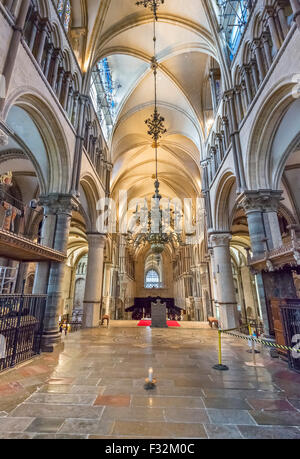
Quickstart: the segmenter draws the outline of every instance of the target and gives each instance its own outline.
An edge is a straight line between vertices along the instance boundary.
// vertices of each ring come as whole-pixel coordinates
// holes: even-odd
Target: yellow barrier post
[[[213,366],[213,369],[221,371],[225,371],[229,370],[229,367],[225,365],[222,364],[222,332],[219,328],[218,333],[218,339],[219,349],[218,353],[219,357],[219,362],[217,365]]]
[[[250,324],[248,324],[249,335],[251,340],[251,349],[250,349],[246,352],[254,354],[260,354],[260,351],[259,351],[255,348],[255,344],[253,339],[251,339],[253,336],[252,329]],[[253,359],[255,365],[256,360],[255,359],[255,355]],[[257,338],[256,333],[254,336]]]

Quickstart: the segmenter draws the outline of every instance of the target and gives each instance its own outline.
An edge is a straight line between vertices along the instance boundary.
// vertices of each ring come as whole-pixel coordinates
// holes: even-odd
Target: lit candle
[[[149,371],[149,382],[152,383],[153,381],[153,368],[150,368]]]

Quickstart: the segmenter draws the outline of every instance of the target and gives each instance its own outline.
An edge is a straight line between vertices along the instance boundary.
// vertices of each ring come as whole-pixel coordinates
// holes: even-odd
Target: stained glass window
[[[158,273],[154,270],[149,270],[146,276],[145,288],[159,288],[160,284],[160,279]]]
[[[68,31],[70,26],[71,18],[71,5],[70,0],[58,0],[57,5],[57,10],[60,17],[64,25],[65,30]]]

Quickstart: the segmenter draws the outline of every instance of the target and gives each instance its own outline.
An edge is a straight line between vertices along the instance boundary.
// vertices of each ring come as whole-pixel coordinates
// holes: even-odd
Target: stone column
[[[250,105],[252,101],[252,91],[250,73],[250,66],[248,65],[244,65],[243,68],[243,74],[245,82],[246,88],[246,92],[248,103],[248,105]]]
[[[289,31],[289,28],[287,23],[287,19],[285,15],[284,9],[286,6],[286,2],[283,0],[277,0],[277,13],[280,26],[282,33],[282,39],[284,40],[287,35]]]
[[[70,121],[72,116],[73,110],[73,105],[74,101],[73,96],[74,90],[72,85],[70,85],[68,97],[66,110],[68,114]]]
[[[222,124],[224,128],[223,132],[224,132],[225,149],[225,153],[229,147],[230,143],[229,132],[229,122],[227,117],[225,115],[222,119]]]
[[[262,39],[264,50],[265,55],[266,59],[266,64],[268,68],[270,68],[272,64],[273,58],[272,58],[270,42],[270,35],[268,32],[264,32],[262,35]]]
[[[50,67],[52,57],[53,53],[53,49],[54,49],[52,44],[50,43],[48,43],[48,44],[46,47],[47,54],[45,62],[45,65],[43,71],[46,79],[48,79]]]
[[[89,251],[87,272],[86,281],[84,305],[84,314],[83,323],[86,328],[93,328],[99,326],[100,312],[102,296],[103,276],[104,256],[104,252],[106,241],[106,236],[102,234],[96,233],[94,234],[88,234]]]
[[[258,89],[260,84],[259,77],[258,78],[257,64],[256,59],[251,59],[250,66],[251,64],[252,79],[254,84],[255,90],[256,93]]]
[[[209,75],[211,90],[212,100],[213,108],[213,112],[216,113],[217,109],[217,102],[216,87],[216,83],[215,79],[216,71],[218,69],[211,69]]]
[[[39,37],[38,49],[37,52],[36,59],[39,64],[41,64],[42,59],[46,41],[47,36],[49,32],[49,24],[47,19],[44,19],[42,22],[41,27],[41,31]]]
[[[63,67],[60,67],[58,71],[57,83],[56,90],[56,94],[58,99],[60,100],[62,91],[63,82],[64,74],[65,76],[65,71]]]
[[[223,136],[219,133],[217,133],[216,136],[218,147],[219,157],[220,163],[221,163],[225,155],[224,151]]]
[[[89,99],[88,96],[83,95],[79,95],[79,106],[77,118],[77,126],[75,126],[77,130],[74,159],[73,165],[72,178],[72,182],[71,187],[72,193],[77,194],[79,190],[80,178],[82,160],[82,156],[84,139],[84,130],[86,115],[86,107]]]
[[[39,19],[39,15],[37,12],[33,14],[32,21],[32,26],[30,39],[29,43],[29,47],[32,53],[34,47],[37,34]]]
[[[47,299],[44,323],[44,329],[42,341],[42,349],[47,352],[52,352],[54,347],[60,340],[60,335],[58,329],[58,319],[61,311],[61,307],[63,288],[63,284],[65,269],[65,263],[51,262],[50,266],[47,290]],[[67,195],[57,195],[53,194],[42,198],[44,202],[48,202],[48,207],[51,207],[52,211],[56,216],[56,220],[53,247],[56,250],[66,254],[71,220],[73,210],[78,209],[78,205],[73,196]]]
[[[211,206],[209,188],[209,176],[208,165],[208,161],[202,161],[201,164],[203,173],[202,174],[202,187],[203,187],[202,191],[204,196],[205,202],[206,213],[207,227],[210,228],[212,227],[212,219]]]
[[[40,200],[40,205],[44,207],[44,217],[41,236],[41,245],[46,247],[53,248],[54,242],[55,231],[56,223],[56,213],[55,209],[48,205],[49,203],[48,201]],[[39,262],[37,266],[35,276],[33,290],[33,294],[46,294],[47,292],[48,279],[49,275],[50,263],[48,262]]]
[[[277,213],[277,211],[282,195],[282,191],[264,190],[256,191],[245,191],[242,197],[241,204],[244,209],[247,216],[252,252],[254,257],[264,258],[266,250],[270,250],[282,246],[282,241]],[[268,300],[272,296],[266,288],[264,280],[265,274],[257,273],[256,278],[257,288],[260,302],[262,317],[264,323],[265,333],[268,337],[270,334],[270,327],[273,320],[269,313]]]
[[[242,198],[241,204],[244,209],[247,216],[252,250],[254,256],[264,254],[266,249],[271,250],[282,246],[282,240],[277,213],[278,207],[282,197],[282,191],[266,190],[260,190],[256,191],[245,191]]]
[[[269,27],[272,39],[273,44],[277,52],[281,48],[281,43],[279,35],[277,29],[274,14],[275,16],[275,13],[274,8],[270,7],[266,7],[266,12],[267,20]]]
[[[64,110],[67,110],[67,106],[70,89],[71,79],[72,81],[72,76],[71,72],[66,72],[65,75],[65,80],[63,96],[62,101],[62,106]]]
[[[53,65],[51,79],[51,85],[53,90],[55,91],[56,89],[57,80],[58,72],[59,67],[62,60],[62,56],[61,51],[59,48],[55,48],[53,54]]]
[[[210,150],[211,165],[212,171],[212,179],[214,179],[218,169],[218,167],[216,159],[216,149],[215,147],[211,147]]]
[[[237,105],[238,117],[240,123],[243,120],[244,116],[242,100],[241,93],[242,89],[241,86],[236,86],[235,89],[236,98],[237,102]]]
[[[212,232],[210,235],[210,243],[213,251],[214,267],[214,273],[216,277],[216,283],[217,303],[219,307],[220,317],[220,324],[222,329],[231,329],[239,326],[237,306],[236,295],[232,269],[230,249],[231,234],[226,232]]]
[[[79,97],[79,93],[77,90],[73,95],[73,107],[72,112],[71,121],[74,127],[76,127],[77,123],[78,107]]]
[[[299,0],[290,0],[291,5],[293,12],[293,18],[297,25],[300,30],[300,4]]]
[[[244,167],[241,148],[240,138],[240,134],[238,128],[237,118],[236,113],[234,95],[234,91],[233,90],[227,91],[224,94],[225,99],[228,104],[229,110],[229,115],[232,143],[232,149],[234,161],[235,171],[237,182],[237,191],[239,192],[242,190],[246,189],[246,183]]]
[[[253,47],[257,63],[261,82],[264,80],[265,76],[265,67],[262,52],[261,46],[261,42],[259,39],[255,39],[254,41],[253,39]]]
[[[13,32],[3,69],[3,76],[5,80],[6,84],[6,91],[8,91],[10,84],[12,75],[15,65],[17,55],[24,28],[27,15],[30,6],[31,0],[22,0],[19,11],[18,16]],[[0,113],[4,109],[5,98],[0,98]]]

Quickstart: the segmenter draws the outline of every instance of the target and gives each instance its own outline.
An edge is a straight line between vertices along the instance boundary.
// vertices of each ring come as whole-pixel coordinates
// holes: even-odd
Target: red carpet
[[[151,326],[151,320],[141,320],[138,324],[138,326],[143,327],[147,327]],[[167,321],[168,328],[169,327],[180,327],[180,324],[176,321]]]

